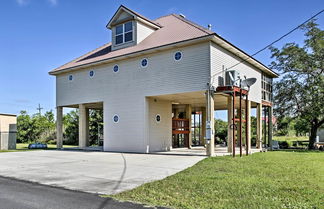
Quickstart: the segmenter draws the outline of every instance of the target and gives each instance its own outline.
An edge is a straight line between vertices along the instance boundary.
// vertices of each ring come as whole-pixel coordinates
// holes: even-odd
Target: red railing
[[[189,134],[190,132],[189,123],[189,119],[172,119],[172,134]]]

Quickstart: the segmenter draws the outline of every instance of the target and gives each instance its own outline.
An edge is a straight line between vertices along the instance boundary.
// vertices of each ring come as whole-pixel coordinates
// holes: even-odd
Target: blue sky
[[[155,19],[161,16],[172,13],[182,13],[189,19],[201,25],[206,26],[212,23],[212,29],[220,35],[249,54],[253,53],[287,32],[319,11],[324,8],[324,2],[320,0],[290,0],[274,0],[270,1],[250,0],[197,1],[189,0],[185,1],[167,0],[159,1],[139,0],[135,1],[101,0],[82,1],[76,0],[2,0],[0,10],[0,21],[1,25],[0,34],[0,112],[17,114],[22,110],[26,110],[31,114],[35,113],[39,102],[45,110],[55,109],[55,78],[48,75],[48,71],[61,65],[105,43],[110,41],[110,32],[104,27],[121,3],[151,19]],[[286,42],[293,42],[302,43],[303,37],[301,32],[295,32],[274,46],[280,47]],[[270,63],[270,54],[268,50],[255,57],[266,65]],[[324,14],[319,16],[318,22],[322,29],[324,24]],[[216,113],[217,117],[224,118],[224,113]]]

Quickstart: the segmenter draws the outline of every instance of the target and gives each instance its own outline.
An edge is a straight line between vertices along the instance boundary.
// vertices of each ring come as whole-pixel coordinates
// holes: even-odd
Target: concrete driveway
[[[0,153],[0,175],[35,182],[42,184],[61,187],[69,189],[87,192],[103,194],[113,194],[134,188],[148,182],[161,179],[192,166],[204,158],[201,156],[185,156],[167,155],[145,154],[133,154],[100,152],[59,151],[47,150],[49,151],[4,152],[6,153]]]

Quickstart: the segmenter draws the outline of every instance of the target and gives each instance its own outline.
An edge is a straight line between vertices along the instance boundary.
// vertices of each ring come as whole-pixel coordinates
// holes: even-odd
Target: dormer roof
[[[106,26],[109,30],[110,29],[114,26],[125,22],[131,20],[135,20],[143,23],[146,25],[155,29],[158,29],[162,27],[161,25],[156,22],[151,20],[136,12],[122,5],[117,9],[117,10]]]

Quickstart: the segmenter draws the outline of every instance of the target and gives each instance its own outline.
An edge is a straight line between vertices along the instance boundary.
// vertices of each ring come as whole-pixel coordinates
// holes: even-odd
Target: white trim
[[[134,21],[130,21],[117,25],[114,27],[115,32],[114,36],[115,36],[114,42],[115,41],[114,45],[117,46],[118,46],[129,43],[134,41]],[[125,43],[125,33],[129,33],[132,32],[132,40],[126,41]],[[132,23],[132,29],[129,31],[125,32],[125,24],[127,24],[128,23]],[[117,35],[116,30],[118,26],[122,26],[122,33],[118,34]],[[121,35],[122,37],[122,42],[117,44],[116,41],[117,40],[116,37]]]
[[[92,78],[96,75],[95,74],[94,70],[90,70],[89,73],[89,77]],[[92,71],[93,75],[91,77],[91,73]]]
[[[112,118],[114,123],[119,123],[120,118],[119,115],[115,114]],[[115,119],[116,115],[118,118],[118,120],[116,122]]]
[[[115,64],[113,67],[113,69],[112,69],[114,73],[116,73],[118,73],[120,69],[118,64]],[[119,69],[115,72],[115,70],[114,69],[116,65],[118,68]]]
[[[140,66],[143,68],[147,68],[149,63],[149,62],[148,58],[143,58],[140,60]],[[144,66],[142,65],[142,61],[145,59],[147,60],[147,64]]]
[[[156,114],[155,119],[156,123],[160,123],[161,121],[161,115],[160,114]],[[160,121],[157,120],[158,115],[160,117]]]
[[[173,57],[174,61],[178,62],[182,60],[183,55],[182,51],[177,51],[173,54]],[[178,53],[178,52],[182,55],[181,56],[179,60],[176,60],[175,57],[176,53]]]

